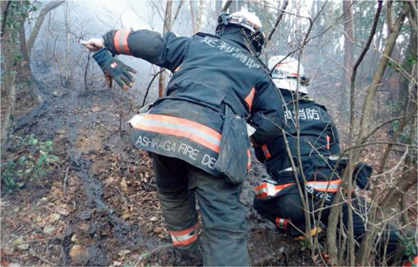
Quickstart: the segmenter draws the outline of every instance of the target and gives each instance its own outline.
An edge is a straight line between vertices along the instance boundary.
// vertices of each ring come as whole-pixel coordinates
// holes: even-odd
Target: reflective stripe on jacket
[[[270,180],[262,180],[264,181],[254,188],[256,194],[256,198],[266,200],[277,197],[284,193],[284,191],[292,186],[296,186],[296,183],[278,184],[277,182]],[[309,192],[317,191],[322,192],[334,193],[338,190],[340,183],[341,185],[342,180],[334,180],[330,181],[309,181],[305,183],[305,186]]]
[[[273,198],[278,196],[281,191],[290,186],[295,185],[295,183],[290,183],[286,184],[278,185],[271,181],[264,180],[263,182],[256,187],[254,189],[256,193],[256,198],[259,199],[268,199]]]

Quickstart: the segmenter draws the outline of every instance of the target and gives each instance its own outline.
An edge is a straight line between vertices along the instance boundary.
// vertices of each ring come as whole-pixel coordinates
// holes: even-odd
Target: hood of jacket
[[[226,41],[230,41],[237,44],[247,50],[251,52],[254,56],[256,55],[254,46],[249,40],[249,39],[245,33],[245,30],[241,27],[233,25],[228,25],[222,29],[220,34],[220,38]]]

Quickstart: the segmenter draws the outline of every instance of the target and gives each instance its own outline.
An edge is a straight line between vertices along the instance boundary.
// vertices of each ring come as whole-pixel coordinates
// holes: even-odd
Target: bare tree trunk
[[[38,16],[34,26],[27,42],[27,48],[29,55],[30,56],[33,46],[38,35],[46,15],[52,10],[56,8],[65,2],[65,0],[61,0],[59,1],[52,1],[50,2],[42,8]]]
[[[66,40],[65,59],[65,63],[66,61],[64,75],[65,75],[64,80],[65,78],[65,84],[67,84],[67,80],[69,77],[69,52],[70,54],[69,47],[69,21],[68,7],[68,3],[66,3],[65,8],[65,34]]]
[[[401,77],[399,81],[399,102],[398,107],[397,116],[404,116],[411,108],[409,104],[409,99],[410,91],[409,93],[410,83],[410,79],[407,75],[412,75],[416,77],[416,73],[413,73],[412,69],[414,64],[416,64],[417,58],[417,48],[418,44],[417,37],[417,30],[411,27],[411,31],[410,38],[407,50],[402,66]],[[411,20],[411,18],[408,19]]]
[[[4,113],[4,118],[2,122],[1,133],[1,151],[4,152],[4,150],[7,146],[8,134],[12,123],[12,119],[11,118],[14,113],[16,100],[16,84],[15,86],[16,73],[10,69],[10,70],[5,72],[2,81],[2,86],[3,86],[8,89],[7,102],[7,107],[5,115]]]
[[[191,21],[193,34],[195,34],[197,31],[196,22],[194,12],[194,0],[190,0],[190,9]]]
[[[13,54],[15,51],[19,51],[18,41],[12,39],[11,33],[9,28],[7,25],[7,20],[9,17],[9,9],[12,1],[4,2],[0,2],[2,14],[2,30],[1,37],[2,35],[1,49],[2,57],[1,66],[2,70],[1,77],[2,96],[1,100],[3,106],[7,104],[7,107],[4,114],[2,114],[3,120],[1,124],[1,150],[3,153],[7,145],[9,130],[12,123],[12,115],[14,114],[16,99],[16,87],[15,83],[17,74],[17,67],[16,60]]]
[[[349,121],[349,110],[350,108],[349,103],[351,74],[347,70],[353,70],[353,43],[354,39],[353,28],[353,17],[352,0],[347,0],[343,2],[343,9],[344,17],[343,15],[344,23],[344,69],[345,67],[344,76],[344,83],[343,88],[344,88],[342,100],[341,105],[341,118],[345,121]]]
[[[164,23],[163,34],[165,34],[169,31],[171,30],[172,7],[173,1],[168,0],[166,4],[165,16]],[[165,89],[165,77],[164,68],[160,68],[160,71],[162,71],[159,77],[159,87],[158,96],[161,97],[164,95]]]
[[[3,70],[1,80],[1,84],[3,89],[2,102],[7,96],[7,108],[3,118],[1,134],[1,144],[3,149],[7,146],[8,134],[12,124],[12,116],[15,110],[17,89],[16,84],[20,78],[20,83],[23,79],[32,81],[34,80],[30,70],[30,54],[43,22],[46,14],[53,9],[60,5],[65,1],[55,2],[55,1],[48,4],[42,9],[36,21],[35,26],[27,42],[26,40],[24,24],[27,16],[24,11],[18,18],[12,18],[21,20],[19,29],[9,28],[7,21],[10,15],[16,15],[8,13],[13,1],[1,1],[2,21],[2,31],[1,35],[2,39],[1,48],[2,55],[4,58],[1,63]],[[39,101],[43,100],[37,86],[33,85],[30,91],[31,95],[35,95],[35,99]],[[17,53],[23,57],[21,61],[13,55]],[[17,12],[22,10],[14,10]]]
[[[202,13],[203,0],[199,0],[198,2],[197,15],[196,22],[195,26],[196,24],[195,33],[197,33],[200,29],[201,25]]]

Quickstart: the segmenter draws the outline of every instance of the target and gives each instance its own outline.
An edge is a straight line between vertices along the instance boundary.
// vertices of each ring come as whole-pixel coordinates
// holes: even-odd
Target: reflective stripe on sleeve
[[[130,32],[130,30],[117,30],[114,39],[114,45],[116,50],[119,54],[123,54],[132,55],[128,45],[128,36]]]
[[[256,198],[258,199],[275,197],[278,194],[284,189],[290,186],[295,184],[296,183],[291,183],[279,185],[275,185],[272,183],[266,182],[264,182],[254,188],[256,194]]]
[[[265,157],[267,158],[265,159],[271,158],[271,155],[268,149],[267,145],[262,145],[261,147]]]
[[[198,224],[197,222],[196,224],[186,229],[178,231],[170,231],[172,242],[174,246],[185,246],[192,243],[197,240],[198,234],[197,232]]]
[[[245,97],[245,102],[246,102],[249,108],[250,109],[251,109],[253,100],[254,98],[255,93],[255,89],[253,87],[250,92],[246,98]]]
[[[334,180],[330,181],[317,181],[307,182],[304,184],[308,187],[310,187],[318,191],[325,192],[330,192],[334,193],[338,191],[339,186],[342,181],[343,180]]]
[[[148,131],[171,135],[181,137],[187,138],[195,142],[212,150],[217,153],[219,153],[220,149],[221,134],[211,128],[199,123],[189,120],[181,118],[171,116],[156,114],[149,114],[145,115],[143,119],[137,122],[134,126],[135,129]]]

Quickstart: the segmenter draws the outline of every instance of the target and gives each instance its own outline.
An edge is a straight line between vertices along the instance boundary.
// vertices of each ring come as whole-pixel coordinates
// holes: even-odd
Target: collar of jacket
[[[239,45],[241,47],[248,51],[252,52],[253,55],[256,54],[252,51],[256,51],[252,44],[247,45],[248,39],[248,38],[243,31],[244,30],[240,27],[236,27],[235,25],[229,25],[231,26],[224,27],[221,37],[222,40],[229,41]]]

